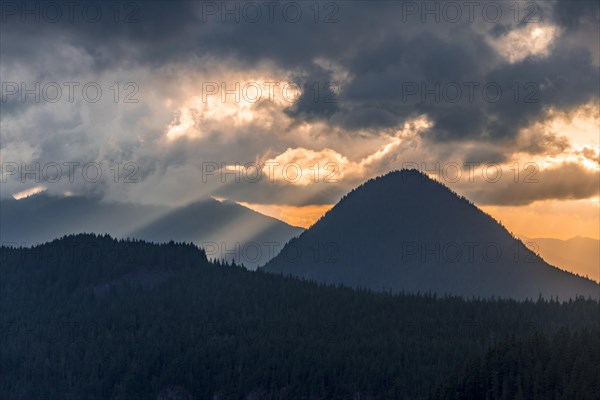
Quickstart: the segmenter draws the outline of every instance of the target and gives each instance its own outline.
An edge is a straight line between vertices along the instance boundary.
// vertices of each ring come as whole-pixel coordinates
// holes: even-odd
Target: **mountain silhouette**
[[[466,199],[458,195],[442,184],[415,170],[400,170],[368,181],[348,194],[316,223],[297,238],[290,241],[277,256],[264,266],[265,271],[301,277],[306,279],[372,289],[380,291],[433,293],[481,297],[523,298],[556,297],[562,300],[579,296],[599,298],[600,286],[589,280],[551,266],[531,251],[495,220]]]
[[[218,201],[211,198],[207,198],[176,209],[142,227],[130,235],[134,237],[155,242],[177,241],[192,242],[204,248],[210,258],[224,259],[230,261],[234,260],[252,269],[264,264],[271,258],[276,255],[291,238],[300,234],[304,229],[292,226],[277,219],[263,215],[239,204],[227,201]]]
[[[3,245],[30,246],[70,234],[86,232],[100,234],[109,234],[118,238],[134,237],[159,242],[177,241],[194,243],[205,248],[209,257],[243,263],[246,267],[253,268],[263,265],[280,250],[289,239],[300,234],[304,228],[294,227],[235,203],[207,198],[179,208],[131,203],[106,202],[99,199],[80,196],[62,197],[49,195],[42,193],[18,200],[4,198],[0,202],[0,237]]]
[[[101,234],[108,233],[117,237],[125,237],[130,231],[138,228],[168,211],[168,207],[160,206],[113,202],[105,202],[97,198],[78,196],[61,197],[41,193],[18,200],[7,198],[0,200],[0,234],[3,245],[30,246],[43,243],[68,234],[84,232],[92,232]]]

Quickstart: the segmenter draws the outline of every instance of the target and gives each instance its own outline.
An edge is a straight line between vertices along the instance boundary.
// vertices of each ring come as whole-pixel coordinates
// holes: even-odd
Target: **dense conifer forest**
[[[71,235],[34,248],[1,248],[1,350],[0,398],[5,399],[359,399],[599,399],[599,302],[583,299],[565,302],[553,300],[523,301],[442,297],[426,294],[388,294],[312,283],[207,259],[205,253],[194,245],[181,243],[153,244],[135,240],[117,241],[109,236]]]

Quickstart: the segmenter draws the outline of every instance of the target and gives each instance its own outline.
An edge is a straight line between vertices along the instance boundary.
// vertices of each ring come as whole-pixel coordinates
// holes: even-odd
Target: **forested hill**
[[[598,333],[598,302],[581,299],[562,303],[554,301],[472,300],[408,294],[393,295],[317,284],[241,268],[234,265],[209,262],[202,250],[190,244],[172,243],[157,245],[135,240],[118,241],[106,236],[73,235],[31,249],[0,248],[0,305],[2,350],[0,354],[0,399],[187,399],[255,399],[431,399],[466,388],[457,381],[489,371],[486,352],[506,353],[506,340],[514,340],[515,351],[532,348],[526,360],[546,370],[536,385],[547,391],[554,372],[578,385],[564,384],[572,398],[581,398],[594,387],[593,374],[577,375],[560,372],[555,356],[546,354],[552,346],[535,344],[528,348],[531,338],[548,338],[565,329],[573,336],[585,329]],[[598,352],[569,352],[570,365],[599,365]],[[594,344],[593,335],[577,336],[570,349],[581,349]],[[562,334],[560,344],[571,343],[571,337]]]

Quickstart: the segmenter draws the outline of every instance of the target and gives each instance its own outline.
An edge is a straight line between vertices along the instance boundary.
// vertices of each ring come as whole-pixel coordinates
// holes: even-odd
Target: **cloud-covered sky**
[[[579,234],[598,237],[599,159],[600,19],[597,1],[498,2],[428,2],[358,1],[306,2],[168,1],[51,3],[33,2],[2,2],[0,34],[2,197],[42,190],[58,195],[77,194],[112,200],[162,204],[183,204],[208,195],[233,200],[295,223],[307,225],[350,189],[367,179],[408,165],[423,168],[500,219],[514,220],[516,215],[551,201],[553,212],[564,215],[544,231],[558,237],[556,224],[563,226],[564,237]],[[579,211],[593,217],[569,229],[568,222]],[[545,220],[528,211],[533,225]]]

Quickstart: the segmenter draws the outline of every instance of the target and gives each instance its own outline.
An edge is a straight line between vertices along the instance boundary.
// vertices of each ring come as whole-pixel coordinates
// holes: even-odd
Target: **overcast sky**
[[[503,221],[512,231],[530,236],[570,237],[579,234],[598,238],[600,9],[597,1],[491,2],[405,2],[383,1],[264,2],[144,1],[140,2],[82,2],[74,6],[69,2],[2,2],[0,35],[2,197],[16,197],[42,190],[55,195],[86,195],[109,200],[178,205],[207,196],[230,199],[296,224],[308,226],[346,192],[367,179],[405,166],[422,168]]]

